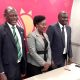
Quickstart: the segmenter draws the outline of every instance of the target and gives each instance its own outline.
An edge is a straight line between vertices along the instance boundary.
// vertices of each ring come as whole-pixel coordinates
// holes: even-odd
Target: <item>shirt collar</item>
[[[59,22],[58,22],[61,30],[63,26],[64,28],[65,26],[64,24],[64,26]]]
[[[35,31],[38,36],[40,36],[40,34],[37,28],[36,27]],[[44,31],[43,34],[44,36]]]
[[[7,21],[7,23],[10,28],[14,27],[9,23]],[[16,25],[13,26],[16,28]]]

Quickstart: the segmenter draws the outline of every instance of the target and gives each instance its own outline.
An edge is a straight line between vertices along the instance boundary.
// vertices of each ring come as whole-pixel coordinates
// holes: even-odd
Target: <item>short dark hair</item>
[[[41,21],[45,20],[45,16],[41,15],[38,15],[34,17],[33,22],[33,23],[35,27],[37,23],[38,25]]]

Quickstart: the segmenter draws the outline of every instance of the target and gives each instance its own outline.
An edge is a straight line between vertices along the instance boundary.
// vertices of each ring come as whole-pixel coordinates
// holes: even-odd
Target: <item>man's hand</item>
[[[68,58],[68,64],[71,64],[72,62],[72,58]]]
[[[24,78],[26,75],[27,74],[21,74],[21,78]]]
[[[8,80],[5,74],[6,73],[0,73],[0,80]]]

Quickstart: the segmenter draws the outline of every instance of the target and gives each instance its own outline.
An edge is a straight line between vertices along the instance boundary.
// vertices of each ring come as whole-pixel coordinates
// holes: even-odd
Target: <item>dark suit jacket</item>
[[[61,31],[60,27],[58,23],[57,23],[53,25],[50,25],[47,30],[47,33],[50,41],[52,53],[52,57],[55,64],[62,64],[63,62],[63,56],[64,44],[61,33]],[[72,57],[72,53],[71,42],[71,28],[68,26],[66,26],[67,36],[67,51],[68,57]]]
[[[13,76],[16,70],[17,65],[17,61],[18,57],[17,49],[13,36],[11,31],[8,25],[7,24],[6,22],[5,24],[0,27],[0,73],[3,72],[4,72],[10,76]],[[21,72],[24,73],[25,72],[26,64],[26,59],[25,54],[26,56],[25,52],[26,53],[24,42],[24,33],[22,28],[18,27],[17,27],[19,31],[22,41],[23,55],[20,65],[21,69]]]

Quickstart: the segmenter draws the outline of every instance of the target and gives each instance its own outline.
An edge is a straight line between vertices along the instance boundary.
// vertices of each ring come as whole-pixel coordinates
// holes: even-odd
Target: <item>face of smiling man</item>
[[[68,14],[64,11],[60,12],[58,15],[58,19],[59,21],[63,26],[68,24]]]
[[[9,7],[5,9],[4,14],[6,21],[7,22],[11,24],[12,25],[16,25],[18,18],[18,17],[17,13],[15,9],[11,7]]]

